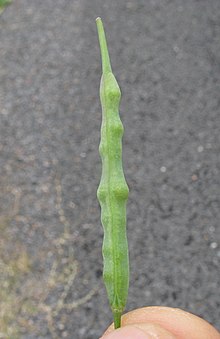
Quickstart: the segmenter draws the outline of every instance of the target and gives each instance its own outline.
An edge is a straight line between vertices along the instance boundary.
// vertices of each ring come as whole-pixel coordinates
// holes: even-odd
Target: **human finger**
[[[197,316],[179,309],[166,307],[152,306],[154,307],[146,307],[142,308],[129,312],[122,317],[122,327],[125,326],[135,324],[151,324],[158,325],[169,333],[173,335],[179,339],[184,339],[188,338],[193,339],[220,339],[220,333],[212,326],[208,322]],[[104,335],[111,333],[113,330],[113,326],[110,326]]]

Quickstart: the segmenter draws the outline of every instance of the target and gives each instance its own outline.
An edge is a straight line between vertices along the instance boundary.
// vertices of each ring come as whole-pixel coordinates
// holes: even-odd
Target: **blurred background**
[[[220,214],[220,63],[220,2],[216,0],[205,1],[155,0],[124,1],[90,0],[14,0],[0,15],[0,272],[0,338],[79,338],[94,339],[99,337],[113,319],[102,280],[102,256],[101,251],[103,232],[100,221],[100,208],[95,196],[101,173],[101,163],[98,151],[100,138],[101,110],[99,98],[99,86],[101,74],[100,54],[95,21],[97,16],[101,16],[105,26],[113,70],[122,90],[122,98],[120,112],[125,130],[123,141],[123,158],[125,174],[130,190],[128,205],[128,235],[130,254],[130,289],[126,311],[149,305],[163,305],[182,308],[203,317],[220,329],[220,230],[219,226]]]

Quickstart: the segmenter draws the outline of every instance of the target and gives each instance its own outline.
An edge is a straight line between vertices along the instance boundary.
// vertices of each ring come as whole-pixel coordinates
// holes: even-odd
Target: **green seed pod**
[[[128,196],[129,190],[124,176],[122,164],[122,144],[123,126],[119,116],[119,106],[121,95],[120,89],[112,72],[107,46],[103,25],[101,19],[97,18],[96,22],[98,31],[102,62],[102,75],[100,87],[100,96],[102,108],[101,140],[99,150],[102,161],[102,174],[100,184],[97,192],[97,196],[101,206],[101,221],[104,229],[103,252],[104,269],[103,270],[103,277],[114,319],[115,328],[120,327],[121,321],[121,315],[126,304],[129,282],[129,267],[128,248],[126,232],[126,203]]]

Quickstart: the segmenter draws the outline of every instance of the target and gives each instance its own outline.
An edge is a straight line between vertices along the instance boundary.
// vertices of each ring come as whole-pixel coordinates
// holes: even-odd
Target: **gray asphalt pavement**
[[[121,116],[125,130],[123,141],[123,154],[125,174],[130,190],[128,206],[128,235],[130,254],[130,286],[127,310],[149,305],[163,305],[182,308],[203,317],[220,329],[220,101],[220,0],[199,1],[161,0],[118,1],[96,0],[15,0],[0,16],[0,228],[2,236],[0,242],[0,264],[1,282],[0,306],[3,311],[0,321],[1,331],[5,337],[30,339],[41,338],[79,338],[94,339],[99,337],[112,319],[101,275],[102,267],[101,248],[103,233],[100,221],[100,210],[96,197],[101,171],[101,161],[98,153],[101,113],[98,90],[101,74],[100,55],[95,22],[96,16],[101,16],[105,26],[114,73],[122,89]]]

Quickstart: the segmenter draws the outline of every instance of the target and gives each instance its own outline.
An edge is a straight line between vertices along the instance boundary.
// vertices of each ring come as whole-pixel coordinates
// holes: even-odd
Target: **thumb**
[[[172,334],[160,326],[161,325],[150,323],[139,323],[137,324],[127,325],[112,332],[103,336],[103,337],[99,339],[156,339],[154,338],[163,339],[174,339],[178,338],[176,337]]]

